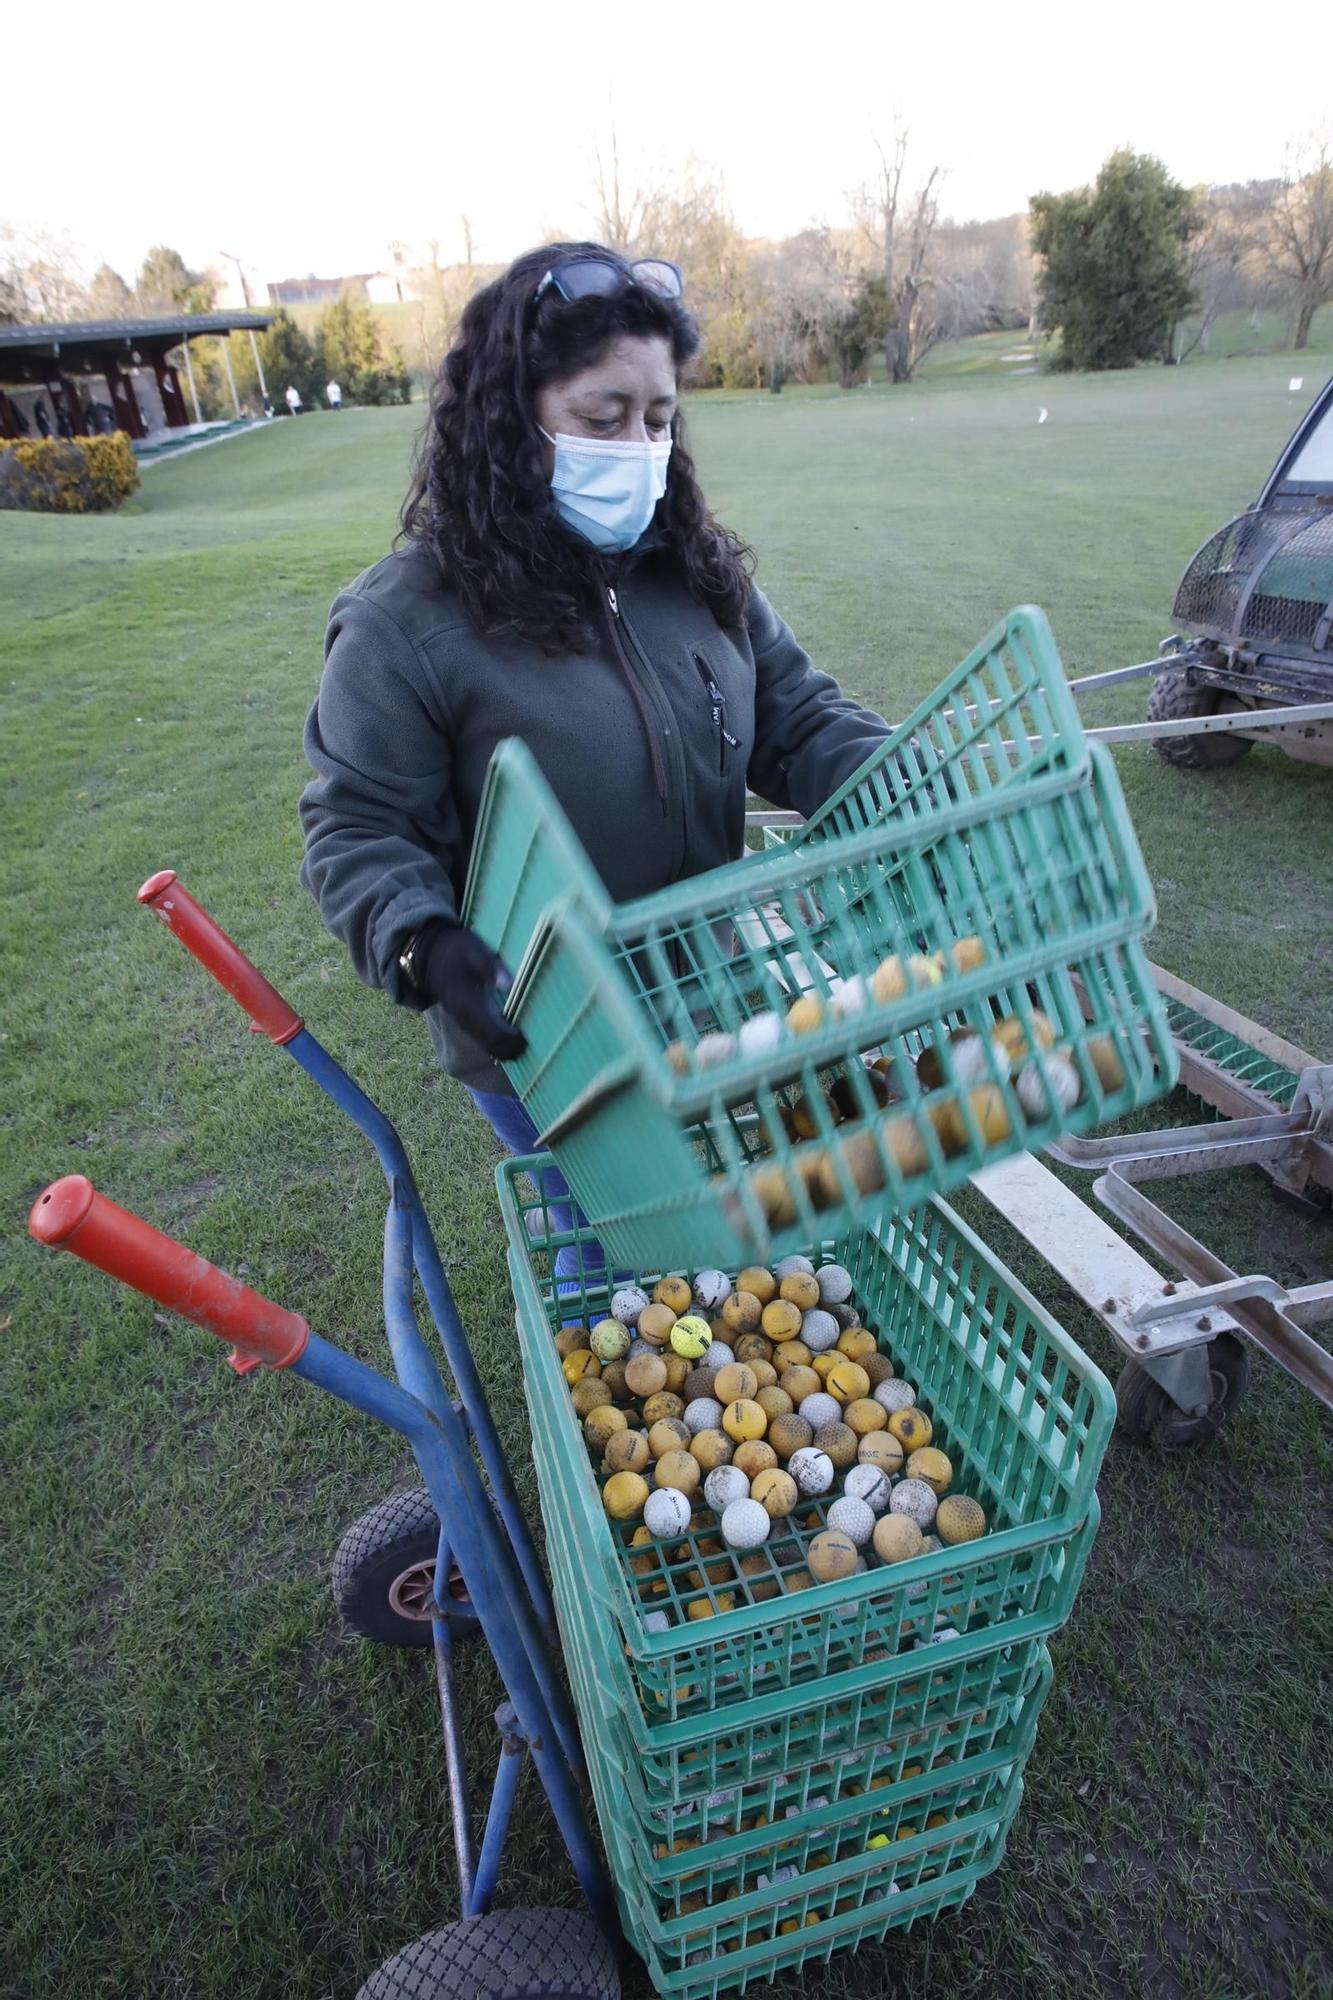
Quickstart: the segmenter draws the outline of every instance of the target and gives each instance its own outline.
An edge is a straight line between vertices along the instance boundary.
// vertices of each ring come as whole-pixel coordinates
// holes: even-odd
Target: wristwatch
[[[412,990],[419,994],[422,990],[418,977],[418,953],[423,934],[421,930],[417,930],[408,936],[398,954],[398,965],[401,975]]]

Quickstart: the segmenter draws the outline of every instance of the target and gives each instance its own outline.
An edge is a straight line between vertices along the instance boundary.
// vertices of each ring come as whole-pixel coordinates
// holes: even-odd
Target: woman
[[[750,580],[750,551],[710,516],[685,447],[677,386],[699,342],[675,266],[653,259],[632,264],[593,244],[556,244],[524,255],[466,306],[458,341],[442,365],[403,518],[403,545],[353,582],[332,605],[321,689],[306,726],[305,751],[316,774],[300,803],[306,844],[302,878],[363,979],[425,1014],[440,1062],[462,1081],[509,1150],[530,1150],[536,1132],[497,1064],[524,1048],[499,1006],[505,969],[457,917],[487,765],[497,744],[513,735],[526,742],[616,901],[640,896],[741,854],[746,790],[809,815],[857,768],[886,733],[883,720],[840,695]]]

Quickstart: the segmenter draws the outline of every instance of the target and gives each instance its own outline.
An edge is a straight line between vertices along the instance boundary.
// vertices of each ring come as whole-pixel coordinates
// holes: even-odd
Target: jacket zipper
[[[691,656],[703,682],[710,703],[711,721],[719,736],[719,774],[724,776],[726,768],[726,749],[738,749],[739,741],[728,729],[726,721],[726,696],[719,686],[705,657],[698,651]]]
[[[608,584],[607,597],[611,615],[609,626],[617,660],[639,712],[648,742],[656,788],[664,817],[669,813],[669,786],[667,764],[660,726],[654,719],[648,698],[639,676],[634,669],[622,634],[623,622],[616,590]]]

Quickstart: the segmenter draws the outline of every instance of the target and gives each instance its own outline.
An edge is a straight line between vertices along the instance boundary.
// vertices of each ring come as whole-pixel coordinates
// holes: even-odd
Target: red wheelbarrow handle
[[[191,953],[250,1016],[253,1027],[281,1046],[291,1041],[303,1029],[303,1021],[218,924],[179,883],[173,870],[162,870],[150,877],[138,891],[138,900],[160,917]]]
[[[235,1345],[230,1363],[240,1374],[262,1365],[281,1369],[300,1359],[310,1335],[305,1320],[272,1302],[104,1196],[81,1174],[59,1179],[38,1196],[29,1215],[29,1231],[39,1242],[66,1250]]]

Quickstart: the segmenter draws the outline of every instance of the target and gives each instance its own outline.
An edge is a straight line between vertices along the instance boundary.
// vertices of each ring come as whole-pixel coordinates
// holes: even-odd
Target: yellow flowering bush
[[[123,431],[101,436],[0,441],[0,509],[72,513],[112,510],[139,487],[139,473],[129,437]]]

